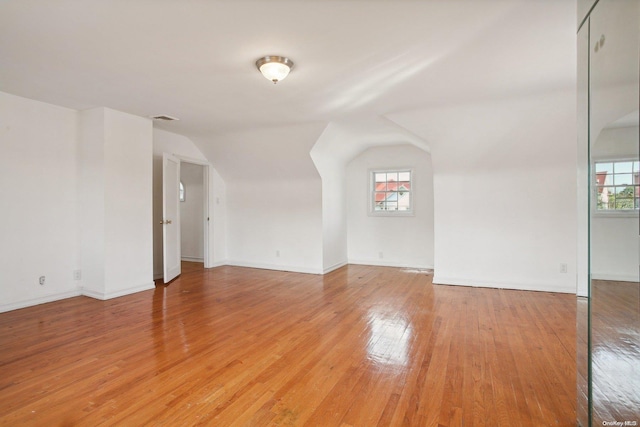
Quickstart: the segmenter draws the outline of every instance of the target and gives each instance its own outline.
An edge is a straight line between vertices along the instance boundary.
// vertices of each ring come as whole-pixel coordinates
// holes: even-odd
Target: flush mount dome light
[[[256,66],[264,76],[266,78],[274,83],[274,84],[286,77],[289,73],[294,64],[289,58],[278,56],[266,56],[256,60]]]

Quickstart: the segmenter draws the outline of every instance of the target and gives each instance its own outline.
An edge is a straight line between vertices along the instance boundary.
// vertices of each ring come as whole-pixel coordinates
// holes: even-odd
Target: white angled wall
[[[228,220],[229,239],[228,243],[229,263],[233,265],[321,274],[323,270],[322,259],[322,206],[321,179],[311,179],[243,181],[235,180],[228,183],[228,207],[230,214]]]
[[[222,222],[214,218],[214,224],[226,224],[225,234],[221,236],[215,229],[213,234],[219,236],[213,251],[223,252],[222,242],[226,242],[226,263],[234,265],[314,273],[323,272],[322,247],[323,230],[322,219],[322,186],[320,177],[309,152],[326,126],[320,123],[305,124],[261,129],[251,129],[218,135],[212,140],[193,140],[222,175],[225,186],[219,196],[214,197],[213,212],[224,210],[224,218]]]
[[[73,280],[73,271],[79,267],[78,248],[76,174],[77,154],[77,112],[72,110],[0,92],[0,146],[2,150],[0,157],[0,236],[0,312],[79,294],[78,283]],[[45,276],[45,286],[38,285],[39,276]]]
[[[431,147],[434,172],[435,270],[434,283],[511,288],[576,293],[576,241],[577,237],[576,188],[576,91],[567,91],[432,109],[394,115],[393,119],[427,140]],[[567,273],[560,272],[562,264],[567,265]]]
[[[329,272],[344,265],[348,262],[347,249],[347,200],[346,175],[344,166],[340,165],[334,167],[328,166],[323,169],[318,168],[322,178],[322,206],[323,238],[322,242],[323,250],[323,272]]]
[[[433,268],[434,261],[433,172],[429,153],[412,145],[395,145],[367,149],[347,165],[346,177],[347,205],[347,242],[349,263],[424,268]],[[370,169],[385,169],[409,168],[413,170],[412,182],[414,210],[414,216],[391,217],[387,216],[369,216]]]
[[[576,164],[575,93],[569,93],[501,101],[456,109],[454,116],[448,118],[449,138],[433,145],[436,234],[436,273],[433,283],[456,284],[576,293]],[[567,264],[567,273],[561,273],[561,264]]]

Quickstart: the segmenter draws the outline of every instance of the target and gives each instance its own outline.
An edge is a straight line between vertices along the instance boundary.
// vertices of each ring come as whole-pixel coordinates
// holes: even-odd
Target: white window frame
[[[597,207],[597,196],[596,169],[596,163],[612,163],[635,162],[639,161],[637,156],[633,155],[625,155],[627,156],[605,157],[592,159],[591,166],[591,176],[590,180],[591,192],[591,207],[594,217],[612,218],[631,217],[637,217],[640,212],[638,209],[629,209],[623,210],[624,209],[615,210],[617,209],[599,210]]]
[[[369,216],[392,217],[409,217],[415,215],[415,180],[414,169],[407,167],[398,167],[396,168],[373,168],[368,170],[369,178],[368,190],[369,194],[368,199],[368,212]],[[410,175],[410,201],[408,210],[388,211],[387,210],[379,211],[375,211],[375,173],[397,173],[408,172]]]

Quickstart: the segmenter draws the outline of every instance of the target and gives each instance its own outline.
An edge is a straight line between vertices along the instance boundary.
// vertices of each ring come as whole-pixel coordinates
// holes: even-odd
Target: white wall
[[[638,244],[639,227],[638,218],[638,213],[600,213],[594,211],[591,220],[591,275],[593,279],[635,281],[639,281],[640,248]],[[638,158],[638,126],[629,126],[616,128],[605,128],[593,143],[591,152],[593,161],[622,160],[629,158]]]
[[[105,108],[97,108],[80,113],[80,158],[79,168],[81,177],[79,209],[81,221],[81,266],[86,274],[82,281],[83,294],[102,299],[107,299],[154,287],[152,257],[152,182],[151,178],[152,128],[151,120]]]
[[[347,225],[348,257],[349,263],[360,264],[396,266],[422,268],[433,268],[434,262],[433,172],[430,153],[411,145],[397,145],[384,147],[371,148],[363,152],[348,164],[346,173],[347,205]],[[413,170],[412,182],[414,210],[414,215],[401,217],[371,216],[369,210],[370,183],[369,178],[370,170],[409,168]],[[382,251],[383,257],[378,256]]]
[[[104,137],[105,113],[103,108],[95,108],[79,112],[79,134],[78,155],[78,173],[79,177],[78,190],[78,211],[80,230],[80,265],[82,265],[82,279],[80,284],[85,292],[94,295],[105,295],[105,266],[104,262],[105,254],[105,184]]]
[[[320,178],[309,153],[324,128],[322,123],[307,124],[268,128],[252,129],[216,136],[210,140],[198,139],[194,140],[219,171],[226,185],[226,221],[227,263],[244,266],[315,273],[323,272],[322,255],[322,192]],[[220,208],[214,203],[213,210]]]
[[[227,251],[227,193],[226,184],[222,177],[214,167],[209,167],[209,178],[210,198],[209,202],[210,228],[209,246],[210,266],[213,267],[226,264],[228,256]]]
[[[0,157],[0,196],[5,203],[0,224],[3,240],[0,250],[0,312],[82,294],[102,298],[108,298],[153,287],[151,264],[151,125],[149,120],[111,110],[100,108],[80,113],[64,108],[7,94],[0,92],[0,129],[3,153]],[[40,275],[46,276],[44,287],[37,284]],[[74,270],[81,271],[81,280],[74,280]]]
[[[179,204],[180,212],[180,224],[181,254],[182,260],[204,262],[204,173],[203,166],[191,163],[181,162],[180,173],[180,180],[184,187],[185,193],[185,200]]]
[[[0,157],[0,199],[2,203],[0,218],[0,312],[75,295],[79,295],[78,283],[73,280],[73,270],[79,268],[76,185],[77,181],[76,165],[77,115],[76,111],[0,92],[0,146],[2,150]],[[46,276],[45,286],[40,286],[37,279],[42,275]]]
[[[209,168],[208,186],[209,190],[209,244],[208,265],[212,267],[225,264],[227,259],[226,240],[226,183],[216,169],[210,166],[207,159],[190,138],[155,128],[153,132],[153,239],[154,278],[162,277],[163,264],[162,255],[162,226],[158,225],[162,217],[162,152],[173,154],[189,162],[207,164]]]
[[[347,264],[347,228],[345,172],[346,162],[340,155],[339,150],[359,149],[351,138],[351,144],[339,144],[332,135],[335,125],[330,123],[325,129],[310,151],[310,155],[322,181],[322,266],[324,274]],[[343,142],[350,139],[346,137]]]
[[[322,209],[323,231],[322,245],[323,249],[323,272],[327,273],[348,263],[347,246],[347,199],[346,176],[344,167],[337,166],[335,167],[327,167],[321,172],[322,178]]]
[[[347,190],[346,171],[348,163],[368,148],[384,146],[411,145],[419,147],[427,151],[428,147],[425,141],[393,122],[380,116],[373,118],[363,118],[356,120],[352,119],[346,122],[334,121],[328,124],[314,145],[310,153],[312,159],[322,179],[323,255],[323,264],[324,272],[330,271],[347,263],[348,259],[347,248]]]
[[[228,233],[230,237],[228,241],[229,264],[243,266],[319,274],[323,272],[322,257],[322,207],[321,180],[313,179],[248,181],[234,180],[228,183]]]
[[[135,289],[154,289],[153,276],[152,251],[153,245],[152,232],[152,123],[150,119],[140,117],[105,108],[105,166],[106,170],[105,191],[106,232],[107,238],[105,253],[105,277],[107,297],[130,293]]]
[[[431,146],[434,172],[435,266],[435,283],[565,292],[576,293],[576,240],[577,236],[576,201],[576,91],[569,91],[425,110],[394,115],[392,119],[426,139]],[[567,273],[561,273],[560,264],[567,264]]]
[[[592,279],[627,281],[636,282],[640,281],[639,274],[640,257],[638,243],[639,228],[637,215],[621,217],[593,217],[591,223],[591,275]]]

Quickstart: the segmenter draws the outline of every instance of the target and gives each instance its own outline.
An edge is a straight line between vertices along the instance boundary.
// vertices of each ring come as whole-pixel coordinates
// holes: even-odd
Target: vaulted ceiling
[[[159,123],[158,127],[190,137],[210,156],[231,155],[224,146],[239,135],[253,135],[242,140],[259,142],[261,134],[278,137],[279,129],[291,127],[296,138],[306,131],[314,141],[328,123],[334,122],[347,136],[367,138],[367,121],[377,127],[389,115],[439,106],[518,96],[567,88],[575,86],[575,0],[264,0],[18,0],[0,2],[0,90],[76,109],[104,106],[146,117],[163,114],[179,117],[179,122]],[[275,85],[263,78],[254,66],[256,58],[271,54],[289,56],[296,64],[287,79]],[[394,136],[393,126],[384,125],[388,142],[407,142],[412,123],[405,123]]]

